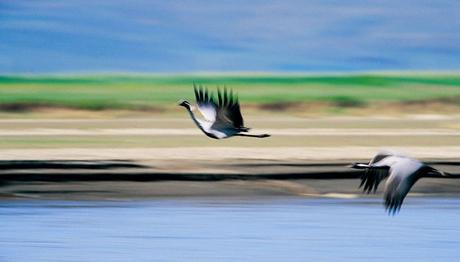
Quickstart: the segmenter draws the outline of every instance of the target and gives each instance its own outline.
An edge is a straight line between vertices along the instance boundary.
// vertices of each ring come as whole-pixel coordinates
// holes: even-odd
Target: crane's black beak
[[[182,106],[188,108],[190,108],[190,104],[189,102],[185,100],[182,100],[178,102],[178,106]]]
[[[359,163],[354,163],[349,165],[346,167],[357,169],[365,169],[371,167],[367,164]]]

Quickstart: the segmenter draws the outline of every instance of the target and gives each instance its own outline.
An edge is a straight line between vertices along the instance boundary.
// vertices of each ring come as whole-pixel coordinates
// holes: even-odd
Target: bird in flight
[[[197,106],[196,107],[203,117],[204,119],[198,118],[194,112],[195,107],[190,104],[189,102],[184,100],[179,103],[179,106],[185,107],[194,122],[202,132],[210,138],[221,139],[236,136],[241,136],[261,138],[269,137],[271,135],[265,134],[246,134],[251,129],[244,126],[243,120],[238,99],[231,90],[229,91],[225,88],[223,90],[217,89],[217,99],[205,88],[194,85],[194,92]]]
[[[360,189],[362,187],[364,192],[368,194],[377,190],[379,184],[382,180],[387,179],[385,184],[384,193],[384,205],[389,214],[393,215],[399,211],[407,194],[408,194],[412,186],[422,177],[452,177],[452,175],[438,170],[416,159],[387,152],[379,152],[368,164],[362,163],[355,163],[351,165],[352,168],[359,169],[365,169],[365,172],[361,179]]]

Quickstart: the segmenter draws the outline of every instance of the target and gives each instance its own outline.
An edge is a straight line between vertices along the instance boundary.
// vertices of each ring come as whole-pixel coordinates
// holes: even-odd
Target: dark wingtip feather
[[[234,98],[233,95],[233,91],[231,88],[229,91],[229,105],[233,105],[234,101],[233,103]]]
[[[205,97],[205,90],[203,86],[201,84],[200,86],[200,100],[203,101],[204,101]]]
[[[384,204],[385,206],[385,210],[387,211],[388,215],[394,216],[395,215],[400,211],[402,205],[402,201],[394,199],[387,197]]]
[[[206,103],[208,101],[209,97],[208,91],[205,87],[203,91],[204,97],[205,98],[203,99]]]
[[[198,103],[199,99],[199,91],[196,85],[195,86],[195,82],[193,85],[195,97],[195,99]]]
[[[223,105],[226,106],[228,105],[228,99],[227,90],[225,86],[224,87],[223,98],[224,102]]]
[[[376,192],[378,187],[378,183],[374,182],[372,190],[373,194],[374,193]]]
[[[220,88],[219,87],[217,93],[218,91],[218,101],[220,107],[223,103],[222,95],[221,92],[222,92]]]

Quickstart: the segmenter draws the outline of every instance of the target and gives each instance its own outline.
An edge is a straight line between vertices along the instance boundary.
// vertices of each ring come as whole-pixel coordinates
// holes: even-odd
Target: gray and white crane
[[[382,180],[386,179],[384,191],[384,203],[385,207],[390,214],[394,214],[399,211],[407,194],[408,194],[413,185],[421,178],[426,177],[455,177],[448,173],[443,172],[432,167],[416,159],[388,152],[380,152],[368,163],[355,163],[351,165],[352,168],[359,169],[365,169],[365,172],[361,179],[360,189],[363,186],[363,191],[368,194],[377,190],[379,184]]]
[[[233,95],[233,92],[226,89],[222,90],[218,89],[217,94],[217,100],[206,88],[194,86],[194,91],[197,105],[196,107],[203,117],[204,119],[198,118],[194,111],[195,107],[190,104],[189,102],[184,100],[179,103],[179,105],[184,107],[189,113],[192,119],[199,129],[206,135],[211,138],[220,139],[236,136],[241,136],[261,138],[269,137],[271,135],[265,134],[246,134],[250,129],[244,126],[243,117],[242,118],[239,102],[237,96]]]

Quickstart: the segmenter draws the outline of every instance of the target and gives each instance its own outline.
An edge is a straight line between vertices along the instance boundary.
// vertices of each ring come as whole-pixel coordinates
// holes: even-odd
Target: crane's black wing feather
[[[389,173],[389,166],[372,166],[382,160],[391,155],[392,154],[386,153],[379,153],[371,160],[369,164],[372,167],[367,168],[365,172],[361,178],[361,182],[359,188],[363,188],[363,192],[367,193],[367,194],[371,193],[375,193],[381,181],[388,177]]]
[[[194,92],[199,111],[201,112],[205,119],[214,123],[213,126],[218,129],[225,129],[227,128],[244,129],[244,123],[239,104],[238,97],[234,95],[233,91],[226,88],[217,90],[217,99],[205,88],[201,86],[196,86],[194,83]]]
[[[231,126],[231,127],[239,129],[244,127],[244,123],[240,108],[239,102],[237,96],[233,94],[232,90],[227,90],[224,86],[224,90],[218,89],[217,96],[218,94],[217,103],[217,113],[216,124],[226,124]]]

